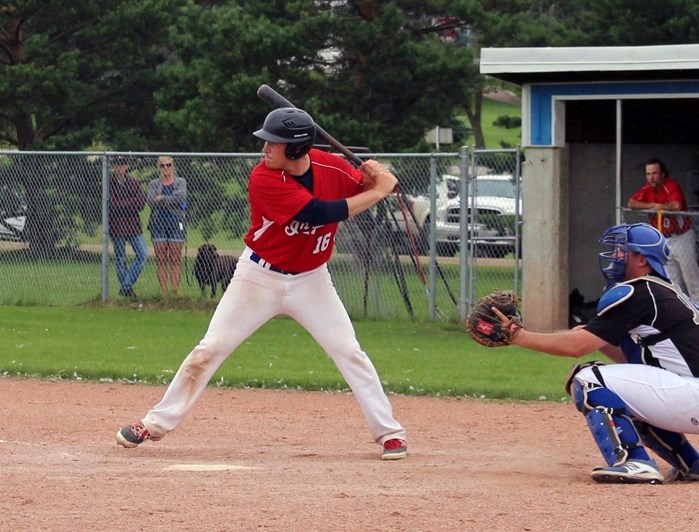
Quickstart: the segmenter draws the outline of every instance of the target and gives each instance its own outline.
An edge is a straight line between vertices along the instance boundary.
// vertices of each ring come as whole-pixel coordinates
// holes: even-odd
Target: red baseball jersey
[[[250,173],[248,192],[250,206],[251,226],[244,240],[247,245],[266,261],[283,270],[298,273],[315,269],[328,261],[332,254],[338,223],[316,226],[294,220],[294,216],[314,198],[327,201],[347,198],[362,192],[363,175],[345,160],[335,155],[314,148],[309,153],[313,178],[313,192],[309,191],[284,171],[268,169],[262,161]]]
[[[677,201],[681,204],[680,211],[688,211],[687,202],[679,184],[672,178],[666,177],[663,182],[657,189],[652,185],[648,183],[631,196],[632,199],[646,203],[667,203],[670,201]],[[651,215],[649,221],[652,226],[658,228],[667,237],[676,234],[682,234],[691,228],[691,218],[684,216],[680,216],[664,213],[662,225],[662,229],[658,227],[657,220],[657,215]]]

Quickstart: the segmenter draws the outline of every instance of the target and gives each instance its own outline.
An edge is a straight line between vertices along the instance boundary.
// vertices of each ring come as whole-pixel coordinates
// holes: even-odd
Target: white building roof
[[[564,73],[567,81],[574,80],[647,79],[678,79],[697,78],[699,74],[699,44],[681,45],[616,47],[502,48],[485,48],[481,50],[480,73],[519,83],[530,81],[550,81],[561,80]]]

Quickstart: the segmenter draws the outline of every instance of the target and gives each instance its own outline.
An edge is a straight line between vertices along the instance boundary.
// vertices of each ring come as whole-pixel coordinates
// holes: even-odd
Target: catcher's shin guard
[[[699,454],[688,441],[684,434],[669,431],[641,422],[637,422],[636,426],[641,437],[643,444],[651,449],[660,457],[678,470],[684,475],[688,474],[691,467],[699,458]]]
[[[611,391],[596,384],[589,383],[583,384],[574,379],[572,383],[573,398],[575,405],[580,412],[584,414],[588,425],[601,453],[609,466],[616,466],[624,463],[630,458],[629,451],[633,451],[633,458],[649,460],[650,458],[640,444],[640,437],[630,416],[626,405],[621,398]]]

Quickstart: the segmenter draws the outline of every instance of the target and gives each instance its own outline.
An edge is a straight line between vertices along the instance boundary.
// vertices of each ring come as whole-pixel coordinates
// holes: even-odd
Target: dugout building
[[[534,330],[549,331],[568,327],[569,294],[575,287],[589,300],[598,298],[604,285],[597,258],[602,248],[597,240],[606,227],[623,222],[629,196],[645,183],[644,162],[651,157],[662,158],[672,177],[681,183],[691,211],[699,209],[699,44],[636,47],[504,48],[486,48],[481,51],[480,70],[483,74],[520,85],[522,89],[522,142],[526,161],[523,166],[523,298],[526,324]]]

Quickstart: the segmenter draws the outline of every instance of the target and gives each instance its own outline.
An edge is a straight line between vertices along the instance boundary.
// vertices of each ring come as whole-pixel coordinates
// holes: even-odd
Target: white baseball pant
[[[681,234],[672,236],[667,238],[667,242],[670,254],[668,263],[666,267],[671,280],[696,302],[699,303],[699,268],[697,260],[695,234],[695,230],[691,229]]]
[[[667,430],[680,433],[699,434],[699,396],[699,378],[681,376],[661,368],[638,364],[614,364],[598,367],[605,384],[600,383],[591,367],[584,368],[574,377],[582,383],[595,383],[604,386],[619,396],[626,404],[634,416],[651,425]]]
[[[179,425],[193,408],[213,375],[230,354],[247,338],[273,317],[284,314],[294,319],[309,332],[331,358],[355,395],[375,441],[382,444],[387,440],[395,438],[405,439],[406,431],[393,417],[392,409],[373,364],[358,343],[352,323],[334,287],[326,264],[312,271],[294,275],[285,275],[268,270],[251,261],[249,247],[240,258],[234,276],[217,307],[204,337],[185,359],[166,391],[161,401],[150,410],[142,421],[154,440],[160,439]]]

